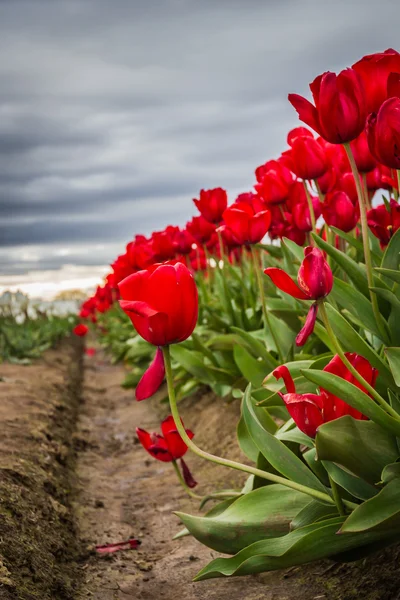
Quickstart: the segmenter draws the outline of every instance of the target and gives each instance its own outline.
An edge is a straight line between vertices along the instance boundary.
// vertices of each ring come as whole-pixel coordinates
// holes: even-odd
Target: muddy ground
[[[197,501],[188,498],[177,483],[171,465],[155,461],[136,443],[135,426],[156,431],[167,409],[156,400],[136,403],[131,390],[123,390],[120,386],[125,374],[122,366],[112,366],[101,350],[93,357],[85,356],[83,386],[80,392],[79,348],[68,342],[31,367],[0,365],[0,416],[3,435],[0,439],[1,472],[0,493],[0,599],[103,600],[125,599],[206,600],[318,600],[395,600],[399,597],[398,549],[388,549],[385,554],[351,565],[340,565],[326,561],[301,568],[249,577],[192,583],[192,577],[217,554],[188,537],[173,542],[172,538],[182,527],[173,511],[197,512]],[[233,458],[241,458],[234,436],[239,406],[227,404],[205,392],[183,402],[182,408],[185,424],[196,432],[197,443],[205,449]],[[199,494],[218,488],[239,487],[243,480],[241,474],[208,464],[188,454],[187,461],[199,483]],[[100,556],[93,551],[96,545],[122,541],[134,537],[142,541],[139,550],[127,550]]]

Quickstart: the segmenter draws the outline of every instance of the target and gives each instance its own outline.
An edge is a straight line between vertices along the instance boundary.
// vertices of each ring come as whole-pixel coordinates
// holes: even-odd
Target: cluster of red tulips
[[[94,322],[118,301],[140,338],[157,348],[154,359],[136,386],[136,398],[140,401],[156,393],[166,377],[172,415],[162,425],[163,436],[137,429],[138,437],[145,449],[156,459],[176,465],[188,448],[209,460],[232,467],[314,497],[312,502],[333,503],[335,507],[333,529],[350,527],[358,517],[359,502],[380,497],[377,481],[367,478],[369,492],[356,486],[346,473],[349,469],[356,480],[366,473],[350,467],[343,451],[337,459],[334,454],[339,435],[326,438],[329,427],[347,427],[348,419],[357,422],[357,436],[365,426],[400,433],[400,421],[396,401],[400,378],[391,359],[386,359],[382,350],[397,343],[398,277],[400,212],[399,195],[400,169],[400,54],[392,49],[366,56],[338,75],[328,72],[317,77],[310,86],[314,103],[293,93],[288,97],[304,125],[288,132],[287,148],[281,156],[256,168],[254,190],[240,194],[230,206],[224,188],[202,190],[194,203],[200,213],[182,228],[170,225],[148,237],[137,235],[113,264],[104,286],[82,305],[80,317]],[[232,333],[242,340],[246,354],[234,353],[233,374],[237,371],[253,385],[264,360],[267,394],[260,388],[242,393],[244,427],[256,448],[283,477],[207,454],[194,445],[192,432],[184,429],[176,404],[169,347],[192,338],[201,311],[216,292],[215,281],[222,273],[223,308],[231,316],[231,324],[218,317],[224,334]],[[261,442],[257,412],[274,406],[280,402],[276,416],[288,420],[278,439],[298,443],[300,456],[306,446],[325,459],[318,474],[311,461],[296,459],[319,483],[296,474],[275,456],[275,446],[269,444],[267,430]],[[204,366],[227,380],[228,355],[214,355],[194,333],[194,345],[186,347],[196,353],[204,352]],[[254,276],[261,302],[264,337],[253,327],[246,330],[246,324],[257,312],[244,278]],[[201,578],[252,572],[239,561],[230,573],[220,570],[220,564],[202,572]],[[250,304],[235,318],[238,300],[229,296],[238,279]],[[296,331],[289,349],[284,349],[282,339],[291,335],[291,312],[301,314],[302,328]],[[183,484],[189,490],[197,484],[182,461]],[[189,530],[203,541],[198,522],[184,521]],[[298,265],[296,284],[288,253]],[[287,388],[273,388],[268,373]],[[327,554],[326,548],[320,547],[315,559]],[[262,245],[266,237],[281,243]],[[215,547],[222,548],[217,527]],[[281,454],[290,453],[282,440]],[[347,432],[340,443],[349,444]],[[383,380],[376,390],[378,374]],[[308,525],[315,525],[310,512]],[[260,348],[260,341],[265,340],[266,348]]]

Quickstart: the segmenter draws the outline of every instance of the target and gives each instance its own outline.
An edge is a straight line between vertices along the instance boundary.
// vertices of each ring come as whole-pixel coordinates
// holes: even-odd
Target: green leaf
[[[247,332],[241,329],[232,326],[231,330],[239,336],[245,345],[247,350],[256,358],[262,357],[266,365],[269,369],[273,369],[278,366],[278,362],[273,357],[266,349],[265,345],[257,338],[254,335],[254,333]]]
[[[394,380],[397,386],[400,387],[400,347],[392,347],[384,349],[385,351]]]
[[[304,249],[293,241],[285,237],[282,237],[282,242],[288,249],[296,260],[300,263],[303,261],[304,257]]]
[[[393,479],[374,497],[366,501],[354,510],[348,517],[341,527],[340,532],[344,534],[369,531],[374,528],[393,530],[393,527],[400,527],[400,479]]]
[[[357,289],[364,294],[364,296],[369,297],[368,281],[365,272],[360,265],[344,253],[335,248],[318,236],[312,233],[312,236],[318,246],[334,259],[334,260],[346,273],[354,284]]]
[[[241,551],[235,556],[228,558],[217,558],[199,572],[195,579],[197,581],[223,576],[236,576],[262,572],[285,568],[306,563],[350,550],[353,548],[365,546],[373,542],[386,538],[388,542],[393,540],[393,534],[385,534],[381,532],[366,532],[358,534],[337,535],[338,529],[343,522],[343,518],[338,517],[329,519],[297,529],[284,536],[256,542]]]
[[[327,518],[337,517],[338,513],[336,507],[332,505],[330,506],[317,501],[318,500],[312,500],[295,516],[290,525],[290,529],[293,530],[298,529]]]
[[[247,381],[251,383],[256,388],[260,387],[268,370],[263,361],[259,361],[252,356],[244,347],[238,345],[234,347],[234,356],[235,362],[240,371]]]
[[[358,477],[373,485],[380,480],[382,469],[388,464],[396,461],[399,455],[396,438],[388,434],[373,421],[356,420],[349,416],[345,416],[335,420],[331,421],[320,426],[315,439],[317,453],[319,460],[332,462],[343,467]]]
[[[179,512],[175,513],[193,536],[203,544],[212,549],[222,553],[233,554],[258,540],[285,535],[289,529],[289,524],[297,513],[309,503],[309,498],[305,495],[278,484],[271,484],[257,489],[237,499],[221,513],[214,517],[194,516]]]
[[[400,272],[399,270],[395,270],[384,268],[375,268],[374,270],[395,282],[396,283],[400,283]]]
[[[360,239],[356,238],[350,233],[346,233],[335,227],[331,227],[331,230],[341,238],[346,240],[349,244],[355,248],[364,255],[364,250],[363,243]],[[371,250],[371,254],[376,263],[380,264],[382,256],[382,253],[375,252],[372,248]]]
[[[382,476],[381,478],[383,483],[387,483],[393,480],[394,479],[400,479],[400,462],[395,462],[397,463],[392,463],[385,466],[382,472]]]
[[[381,264],[381,268],[393,270],[399,270],[400,254],[400,230],[397,230],[395,234],[392,237],[385,251]]]
[[[351,285],[335,277],[334,280],[334,285],[330,296],[335,302],[346,309],[357,317],[362,324],[364,328],[370,331],[380,339],[382,334],[381,334],[377,326],[371,303],[367,298]],[[389,339],[385,338],[384,342],[389,344]]]
[[[305,464],[282,442],[264,428],[261,423],[255,411],[251,398],[251,389],[249,385],[245,393],[242,404],[242,413],[249,433],[255,444],[264,456],[276,470],[289,479],[295,482],[309,487],[320,492],[327,493],[325,487]]]
[[[363,500],[366,500],[372,497],[378,493],[377,489],[359,477],[353,475],[332,462],[328,461],[322,461],[323,465],[331,478],[331,479],[356,498]]]
[[[302,372],[305,377],[320,387],[330,392],[366,416],[385,429],[396,435],[400,436],[400,421],[389,415],[379,406],[375,402],[375,401],[353,384],[338,376],[324,371],[311,370],[307,370]]]

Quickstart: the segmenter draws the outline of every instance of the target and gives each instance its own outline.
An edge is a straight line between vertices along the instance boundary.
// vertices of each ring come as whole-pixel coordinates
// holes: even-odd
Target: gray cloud
[[[278,1],[249,0],[162,0],[156,3],[137,0],[1,0],[0,11],[0,244],[3,248],[0,259],[3,274],[23,273],[37,269],[58,269],[66,264],[99,265],[112,261],[133,234],[161,229],[168,223],[184,224],[195,211],[191,201],[202,187],[226,186],[231,197],[252,187],[255,167],[284,150],[287,131],[299,122],[287,99],[287,92],[307,93],[308,83],[324,70],[340,70],[364,54],[396,45],[398,38],[398,6],[395,0],[382,0],[379,9],[363,0],[330,2],[326,0]],[[27,259],[28,248],[39,248],[34,260]],[[102,245],[102,251],[91,251],[98,244]]]

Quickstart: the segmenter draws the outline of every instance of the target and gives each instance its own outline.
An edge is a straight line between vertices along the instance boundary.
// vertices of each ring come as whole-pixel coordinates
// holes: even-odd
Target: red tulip
[[[364,130],[358,137],[350,143],[352,151],[357,167],[358,171],[361,173],[366,173],[372,171],[376,166],[376,161],[370,152],[366,135]]]
[[[191,221],[187,223],[186,228],[189,233],[193,236],[197,243],[201,244],[205,244],[211,237],[215,230],[215,226],[206,220],[202,215],[198,217],[193,217]]]
[[[155,433],[150,433],[140,428],[135,429],[139,440],[144,449],[154,458],[163,462],[172,462],[181,459],[182,470],[187,485],[192,488],[197,485],[190,472],[186,464],[182,458],[188,450],[187,446],[180,436],[177,430],[175,422],[172,416],[168,416],[161,424],[162,435]],[[186,433],[191,440],[195,436],[190,430],[186,429]]]
[[[346,193],[342,191],[338,191],[334,192],[331,192],[326,195],[322,208],[322,214],[327,225],[338,228],[344,232],[348,232],[354,229],[359,219],[359,208],[358,204],[354,204]]]
[[[76,335],[80,337],[86,336],[89,330],[89,328],[85,325],[81,323],[74,327],[73,332]]]
[[[226,224],[239,244],[254,244],[260,242],[266,234],[269,228],[271,221],[271,214],[269,210],[264,210],[260,212],[255,212],[254,208],[250,204],[244,203],[236,203],[224,211],[223,218]]]
[[[327,72],[319,76],[309,85],[315,102],[315,106],[304,98],[296,94],[289,94],[289,100],[299,114],[299,118],[314,130],[326,140],[335,144],[341,144],[355,139],[364,129],[367,112],[363,82],[360,76],[353,69],[347,69],[338,74]]]
[[[289,169],[281,162],[271,160],[256,169],[255,173],[258,182],[254,187],[263,200],[269,205],[279,204],[285,201],[289,193],[290,188],[293,183],[293,178]]]
[[[368,113],[378,111],[383,102],[390,96],[388,93],[388,81],[391,73],[400,73],[400,54],[396,51],[388,48],[385,52],[372,54],[365,56],[351,67],[361,76],[365,87]]]
[[[173,238],[174,247],[177,253],[183,255],[187,255],[192,251],[193,245],[195,241],[192,235],[185,229],[176,232]]]
[[[368,419],[363,414],[350,406],[340,398],[321,388],[319,394],[296,394],[295,385],[287,366],[283,365],[273,371],[273,375],[278,379],[283,378],[287,391],[286,395],[278,392],[285,403],[289,413],[300,430],[310,437],[314,438],[320,425],[349,414],[355,419],[362,420]],[[345,356],[362,377],[373,387],[375,384],[378,373],[363,356],[353,353],[346,353]],[[338,376],[355,385],[365,393],[368,393],[345,366],[340,357],[336,355],[323,370]]]
[[[395,169],[400,169],[400,98],[394,97],[384,101],[377,114],[372,112],[368,117],[366,130],[369,148],[371,153],[377,161],[390,168]]]
[[[162,346],[183,341],[189,337],[193,331],[196,324],[198,312],[198,297],[196,285],[191,272],[182,263],[155,265],[147,270],[137,272],[131,275],[118,284],[123,300],[120,300],[120,305],[130,318],[139,335],[154,346]]]
[[[219,224],[222,219],[222,215],[227,206],[227,194],[225,190],[221,188],[214,188],[216,189],[204,190],[200,190],[200,199],[193,199],[194,203],[203,217],[210,223]]]
[[[161,262],[169,260],[174,259],[176,251],[175,249],[173,235],[177,232],[168,231],[168,227],[167,229],[161,232],[154,232],[151,237],[151,244],[152,250],[154,257],[154,262]]]
[[[298,274],[298,286],[286,272],[281,269],[273,267],[265,269],[264,273],[268,275],[276,286],[281,290],[295,298],[303,300],[317,300],[311,306],[308,313],[305,324],[296,339],[296,344],[300,346],[304,345],[314,328],[317,316],[318,302],[329,294],[333,285],[333,279],[332,272],[320,249],[311,247],[306,247],[304,251],[305,257],[300,267]]]
[[[393,198],[390,202],[390,212],[387,208],[385,204],[380,205],[376,208],[372,209],[367,212],[367,219],[368,225],[372,232],[380,241],[382,247],[387,245],[394,234],[400,227],[400,206]]]
[[[317,140],[315,140],[310,132],[306,135],[297,135],[293,132],[300,130],[304,130],[304,128],[298,128],[288,134],[288,141],[292,149],[286,152],[282,155],[286,160],[286,166],[298,177],[304,180],[316,179],[322,176],[328,170],[328,165],[324,150]]]

